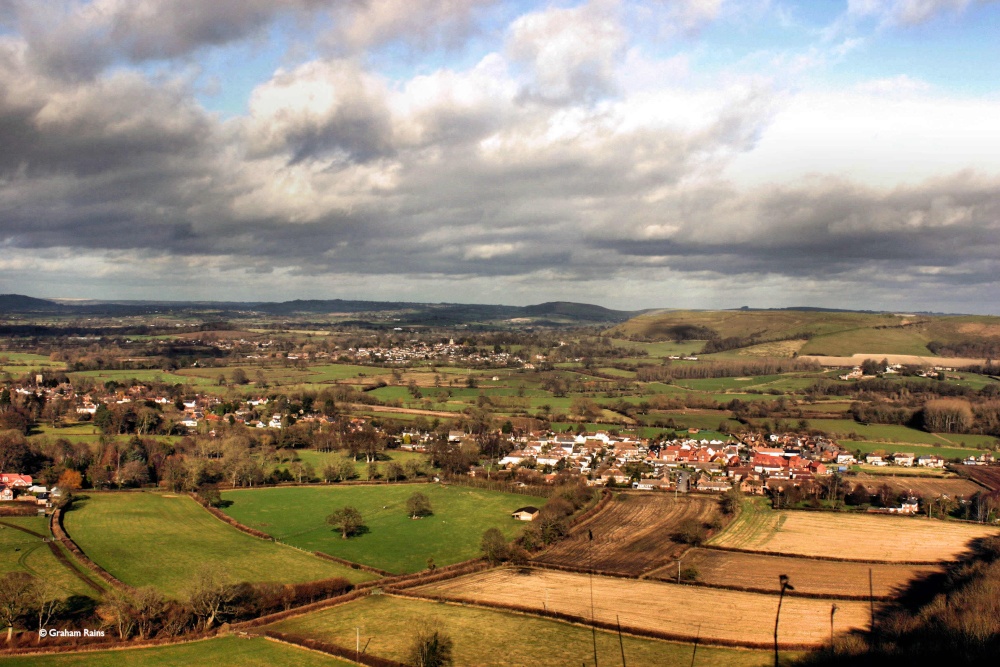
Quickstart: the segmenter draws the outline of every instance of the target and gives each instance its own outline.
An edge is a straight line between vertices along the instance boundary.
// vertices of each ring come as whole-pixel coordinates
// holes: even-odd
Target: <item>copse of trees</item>
[[[642,381],[650,381],[667,382],[678,379],[701,379],[769,375],[774,375],[791,372],[816,372],[823,369],[816,361],[796,358],[792,359],[778,358],[757,358],[745,360],[723,360],[701,361],[692,364],[668,363],[659,366],[641,365],[637,368],[637,380]]]

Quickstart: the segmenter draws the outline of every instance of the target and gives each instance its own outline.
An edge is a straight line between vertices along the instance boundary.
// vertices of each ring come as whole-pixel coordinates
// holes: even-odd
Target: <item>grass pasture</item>
[[[174,667],[178,665],[211,665],[215,667],[272,667],[279,665],[290,667],[346,667],[351,664],[323,654],[260,638],[241,638],[234,636],[228,636],[167,646],[106,651],[6,657],[3,664],[12,667],[116,667],[126,664],[132,667]]]
[[[535,558],[539,562],[626,574],[637,575],[674,558],[688,546],[673,539],[673,534],[685,520],[692,519],[707,523],[718,514],[718,501],[714,498],[687,496],[675,500],[672,495],[652,492],[620,494],[590,519],[576,526],[569,536]],[[594,536],[590,542],[588,531]]]
[[[934,563],[951,559],[966,551],[974,539],[998,534],[997,528],[967,523],[935,521],[920,518],[882,515],[803,511],[775,511],[762,502],[747,501],[738,517],[725,529],[708,542],[715,546],[814,557],[833,557],[861,561]]]
[[[415,629],[428,622],[438,625],[453,639],[455,664],[483,667],[507,667],[511,665],[530,665],[534,667],[564,667],[568,665],[593,664],[593,636],[590,629],[554,620],[496,610],[431,602],[383,595],[373,596],[274,624],[265,629],[302,635],[349,647],[354,645],[356,628],[360,628],[362,646],[370,639],[368,652],[379,657],[403,661]],[[686,644],[637,638],[625,635],[622,640],[628,664],[634,667],[686,667],[691,663],[693,646]],[[696,663],[703,667],[764,667],[772,662],[769,652],[698,646]],[[621,651],[617,634],[600,630],[595,633],[600,664],[619,664]]]
[[[0,517],[0,575],[10,572],[25,572],[44,579],[55,585],[63,596],[76,594],[94,596],[95,592],[94,588],[88,585],[56,557],[43,539],[50,536],[47,517],[37,516],[35,517]],[[25,530],[38,534],[33,535]]]
[[[871,570],[875,596],[882,597],[895,596],[911,581],[927,574],[938,572],[939,568],[928,566],[896,565],[824,561],[801,558],[749,554],[696,548],[686,552],[682,560],[682,568],[695,568],[698,572],[696,580],[710,585],[778,591],[780,574],[788,575],[797,592],[835,596],[867,596],[869,592],[869,570]],[[676,565],[670,565],[651,573],[650,577],[667,581],[676,581]]]
[[[219,567],[235,581],[277,581],[295,583],[340,576],[355,582],[373,578],[370,574],[326,561],[283,545],[251,537],[221,522],[188,497],[145,493],[93,493],[85,500],[78,501],[64,517],[64,526],[69,534],[89,557],[119,579],[132,586],[153,585],[169,596],[182,596],[194,573],[206,565]]]
[[[821,430],[839,439],[876,441],[891,445],[910,444],[920,444],[941,447],[957,447],[982,445],[989,448],[994,447],[997,437],[972,434],[935,434],[901,425],[885,424],[862,424],[849,419],[809,419],[808,423],[810,428]]]
[[[319,551],[395,573],[408,573],[424,569],[430,556],[439,567],[478,556],[481,537],[486,528],[499,527],[509,539],[517,535],[524,525],[509,516],[513,510],[526,505],[540,506],[545,499],[530,496],[435,484],[394,484],[371,486],[362,485],[352,486],[297,487],[226,491],[222,496],[233,504],[224,510],[241,523],[263,531],[288,544],[310,551]],[[324,520],[333,510],[352,505],[361,512],[368,531],[344,541]],[[409,518],[405,508],[406,501],[414,492],[422,492],[430,501],[434,515],[416,520]]]
[[[619,619],[622,626],[672,633],[692,639],[740,642],[765,645],[772,640],[773,626],[760,620],[772,617],[777,604],[775,595],[686,586],[648,580],[630,580],[595,575],[592,579],[595,618],[613,624]],[[546,570],[500,568],[410,589],[417,593],[429,593],[458,601],[496,603],[551,610],[587,618],[591,616],[591,578],[583,574]],[[819,644],[829,637],[830,601],[786,596],[782,609],[781,642],[800,644]],[[836,632],[866,626],[869,612],[868,602],[840,601],[835,623]]]
[[[859,450],[864,454],[880,451],[891,453],[895,452],[906,453],[911,453],[918,457],[928,455],[936,455],[946,459],[963,458],[972,455],[978,456],[982,454],[981,450],[949,446],[942,443],[938,445],[921,445],[910,443],[904,446],[892,444],[852,440],[839,440],[838,443],[847,450],[852,452]]]

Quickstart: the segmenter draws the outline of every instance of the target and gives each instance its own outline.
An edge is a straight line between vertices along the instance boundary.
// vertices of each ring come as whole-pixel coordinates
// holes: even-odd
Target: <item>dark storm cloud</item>
[[[776,274],[792,277],[820,278],[850,274],[862,267],[948,281],[982,280],[982,271],[941,271],[996,258],[996,248],[1000,246],[1000,181],[960,174],[948,179],[938,179],[884,193],[835,179],[794,188],[767,189],[744,194],[732,192],[729,199],[691,208],[695,211],[668,239],[590,238],[593,247],[610,247],[623,256],[654,258],[673,269],[692,270],[708,267],[721,274]]]

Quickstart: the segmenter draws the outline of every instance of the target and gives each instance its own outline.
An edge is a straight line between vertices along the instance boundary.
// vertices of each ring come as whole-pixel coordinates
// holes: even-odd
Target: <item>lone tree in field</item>
[[[357,532],[364,525],[361,513],[354,507],[348,506],[337,510],[328,516],[326,520],[328,524],[341,531],[343,539],[346,539],[351,535]]]
[[[407,499],[406,504],[407,511],[411,518],[416,518],[430,515],[433,513],[429,499],[423,493],[415,492]]]
[[[453,642],[451,638],[438,628],[426,627],[418,631],[411,646],[408,663],[417,667],[449,667],[454,664],[453,653]]]
[[[509,551],[507,543],[501,531],[497,527],[493,527],[486,530],[483,534],[481,544],[481,549],[483,556],[491,565],[495,565],[506,560],[509,556]]]

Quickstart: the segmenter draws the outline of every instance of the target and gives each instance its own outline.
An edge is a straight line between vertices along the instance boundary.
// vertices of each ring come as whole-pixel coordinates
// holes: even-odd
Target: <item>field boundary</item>
[[[779,596],[780,590],[722,584],[716,584],[700,581],[682,581],[679,585],[675,580],[665,577],[658,577],[646,576],[643,580],[669,583],[673,585],[690,586],[721,590]],[[785,590],[784,596],[810,599],[833,600],[889,602],[896,599],[892,596],[876,596],[840,594],[815,593]]]
[[[18,647],[0,649],[0,656],[5,657],[40,655],[72,653],[87,653],[152,648],[180,644],[185,644],[212,639],[224,635],[221,627],[203,633],[180,635],[182,636],[138,641],[119,640],[107,642],[93,643],[79,643],[53,644],[44,646]]]
[[[105,590],[77,569],[63,552],[59,549],[54,538],[36,532],[30,529],[0,520],[0,525],[21,531],[41,539],[48,547],[58,562],[66,568],[86,585],[99,594],[103,594]]]
[[[869,564],[876,565],[906,565],[919,566],[942,565],[951,561],[945,560],[920,561],[886,560],[875,560],[855,559],[831,556],[813,556],[794,553],[726,547],[712,544],[700,544],[699,548],[711,550],[767,556],[777,556],[807,560],[837,562]]]
[[[50,529],[55,538],[59,540],[67,550],[75,556],[79,562],[92,571],[116,589],[129,591],[134,589],[115,577],[102,567],[90,559],[85,553],[72,539],[66,531],[62,522],[63,508],[56,508],[50,517]]]
[[[461,606],[468,606],[492,609],[557,620],[584,627],[594,628],[621,633],[640,638],[649,638],[688,644],[696,641],[699,645],[759,649],[773,649],[773,642],[744,642],[721,639],[709,639],[702,636],[671,633],[625,625],[620,627],[616,624],[551,610],[500,603],[487,602],[466,598],[453,598],[427,593],[417,593],[410,591],[393,591],[385,594]],[[806,651],[823,644],[782,643],[778,643],[780,649]]]
[[[395,576],[394,573],[360,563],[344,559],[319,551],[313,551],[312,554],[319,558],[346,566],[352,569],[361,570],[373,573],[383,577],[388,577]]]
[[[255,635],[269,640],[328,655],[356,664],[365,665],[369,667],[407,667],[406,663],[399,662],[369,654],[358,654],[355,650],[351,650],[333,643],[298,635],[266,630],[259,635]]]
[[[217,508],[213,507],[204,499],[198,496],[193,492],[187,494],[199,505],[205,509],[211,515],[234,528],[251,536],[262,540],[274,542],[275,538],[268,534],[245,525],[237,521]]]

